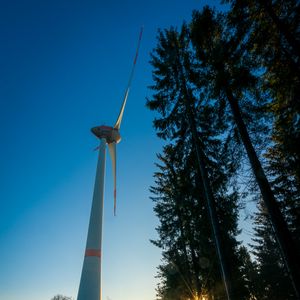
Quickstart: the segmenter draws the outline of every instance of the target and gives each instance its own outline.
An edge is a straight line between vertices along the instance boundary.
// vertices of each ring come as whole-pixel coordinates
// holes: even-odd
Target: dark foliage
[[[228,2],[231,9],[226,13],[219,13],[208,7],[194,12],[190,24],[183,24],[180,30],[173,28],[159,31],[157,46],[150,55],[153,68],[153,96],[147,100],[148,108],[157,112],[159,116],[153,121],[158,136],[167,142],[162,154],[158,155],[160,162],[157,166],[159,170],[155,175],[156,185],[151,188],[156,214],[160,221],[158,229],[159,239],[151,242],[162,249],[163,262],[158,268],[158,276],[161,280],[158,290],[158,299],[187,299],[206,294],[210,299],[223,299],[225,293],[214,243],[204,191],[205,183],[197,164],[197,146],[203,155],[216,207],[217,217],[221,230],[221,242],[226,260],[229,264],[233,291],[231,299],[294,299],[296,291],[291,282],[298,270],[294,268],[289,278],[282,254],[294,256],[291,261],[297,261],[300,250],[300,189],[300,99],[299,2],[291,0],[285,1],[233,0]],[[239,231],[237,226],[241,196],[237,183],[246,152],[263,200],[254,218],[255,237],[251,246],[256,262],[252,261],[247,249],[236,240]],[[288,246],[283,231],[295,243],[292,252],[281,252],[275,237],[284,246]],[[254,197],[261,198],[259,191],[254,191]],[[277,224],[277,215],[282,220]],[[275,236],[271,228],[275,228]]]

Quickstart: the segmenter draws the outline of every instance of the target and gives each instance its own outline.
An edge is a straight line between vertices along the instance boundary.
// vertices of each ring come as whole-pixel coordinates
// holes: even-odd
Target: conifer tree
[[[299,264],[299,259],[296,248],[292,246],[294,244],[286,222],[272,191],[268,180],[262,167],[252,143],[241,110],[241,103],[250,97],[252,89],[256,86],[256,78],[251,67],[251,56],[244,54],[247,49],[240,34],[246,28],[240,28],[235,32],[239,33],[237,36],[233,35],[234,31],[226,25],[224,18],[222,14],[217,14],[212,10],[207,7],[201,12],[195,12],[193,17],[192,26],[192,40],[197,52],[197,56],[200,62],[200,67],[206,79],[210,81],[210,92],[212,96],[226,99],[231,109],[233,117],[241,139],[245,148],[254,174],[262,195],[263,200],[267,208],[284,261],[293,283],[295,289],[299,294],[298,287],[299,270],[295,267]]]
[[[281,255],[278,249],[270,221],[263,203],[261,201],[258,206],[258,211],[254,217],[255,228],[254,226],[255,237],[253,239],[252,252],[255,256],[257,261],[257,266],[256,283],[257,281],[256,289],[257,299],[263,299],[286,300],[296,299],[293,288],[289,279],[289,277],[285,269]]]
[[[161,118],[154,119],[154,123],[158,136],[172,143],[159,158],[165,163],[159,168],[164,171],[169,170],[167,174],[156,173],[156,186],[151,189],[157,195],[154,199],[156,203],[155,210],[162,224],[158,229],[160,240],[153,242],[163,249],[166,264],[160,267],[160,274],[165,280],[159,290],[160,299],[167,299],[170,281],[173,277],[168,275],[168,267],[178,261],[177,257],[185,257],[184,244],[178,240],[179,236],[188,242],[188,252],[191,259],[184,259],[186,268],[191,268],[192,272],[185,272],[183,267],[175,263],[186,282],[186,286],[199,295],[206,290],[217,299],[224,296],[216,253],[213,246],[212,232],[208,220],[208,208],[204,201],[205,197],[203,179],[196,163],[195,140],[190,127],[189,111],[192,107],[198,145],[203,153],[213,193],[216,200],[216,211],[219,222],[221,241],[233,280],[232,285],[232,299],[246,299],[249,295],[241,271],[241,258],[238,253],[238,243],[235,238],[238,232],[237,227],[237,194],[234,189],[229,191],[228,186],[236,162],[228,162],[229,139],[219,138],[226,136],[229,132],[224,132],[226,125],[217,115],[213,104],[206,96],[203,89],[196,88],[195,81],[201,79],[195,69],[193,53],[189,39],[189,32],[185,24],[179,33],[174,28],[159,32],[157,48],[153,51],[151,63],[154,68],[153,72],[155,84],[152,88],[154,92],[153,99],[147,101],[148,108],[158,111]],[[176,196],[185,210],[175,210],[174,200]],[[183,219],[180,223],[185,225],[177,227],[172,217]],[[179,235],[174,239],[173,227],[185,229],[176,231]],[[183,64],[184,71],[180,73],[179,63]],[[171,147],[176,154],[169,157]],[[182,164],[181,168],[177,169],[172,166]],[[209,256],[209,267],[205,266]],[[177,58],[179,54],[181,58],[180,63]],[[166,156],[170,159],[166,165]],[[177,192],[170,196],[170,191]],[[165,186],[166,180],[170,186]],[[173,179],[170,181],[170,173]],[[180,172],[185,169],[185,173]]]

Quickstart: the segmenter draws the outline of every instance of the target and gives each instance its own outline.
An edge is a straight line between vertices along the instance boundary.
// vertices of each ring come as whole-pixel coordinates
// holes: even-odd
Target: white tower
[[[129,91],[134,72],[143,30],[142,28],[139,36],[139,40],[133,65],[129,80],[120,112],[114,127],[104,126],[98,126],[91,129],[92,133],[96,135],[100,140],[97,169],[96,174],[91,212],[87,240],[83,265],[77,300],[102,300],[101,285],[101,271],[102,249],[102,231],[103,217],[104,195],[105,164],[106,152],[106,145],[107,143],[112,162],[114,181],[114,215],[116,212],[116,145],[121,139],[119,131]]]

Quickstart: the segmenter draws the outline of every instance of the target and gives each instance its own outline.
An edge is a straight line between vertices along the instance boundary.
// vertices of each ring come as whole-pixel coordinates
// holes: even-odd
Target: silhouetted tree
[[[228,139],[220,139],[220,135],[226,136],[230,133],[224,133],[225,124],[216,117],[216,112],[213,105],[205,95],[198,90],[193,82],[199,74],[194,72],[193,53],[190,48],[189,32],[185,24],[179,33],[173,28],[159,33],[157,46],[152,55],[151,65],[155,68],[153,72],[155,84],[152,88],[155,92],[152,100],[147,101],[148,108],[159,111],[161,118],[153,120],[158,135],[172,144],[164,149],[164,154],[159,157],[164,163],[159,169],[169,172],[156,174],[156,187],[152,188],[152,192],[158,196],[153,198],[156,203],[155,210],[162,224],[158,229],[160,239],[154,243],[163,249],[166,264],[160,268],[160,277],[167,276],[165,267],[174,264],[174,260],[181,261],[175,257],[183,257],[182,262],[190,261],[184,267],[190,268],[195,276],[189,277],[188,272],[183,272],[180,263],[176,263],[180,274],[185,278],[186,293],[190,293],[188,287],[198,295],[205,290],[216,297],[224,297],[216,252],[213,246],[213,237],[208,216],[208,208],[206,204],[203,179],[197,163],[197,146],[202,153],[215,201],[217,218],[220,228],[220,240],[231,276],[236,299],[243,299],[248,295],[239,268],[241,261],[238,255],[238,243],[235,238],[238,232],[237,227],[237,195],[234,189],[229,191],[230,174],[235,167],[235,163],[230,163],[227,158],[229,147]],[[184,243],[180,244],[168,230],[178,233],[188,244],[190,259],[185,259]],[[163,280],[163,285],[159,289],[160,299],[169,299],[164,297],[169,289],[168,280]],[[185,206],[185,210],[175,210],[179,202]],[[203,262],[209,260],[209,268],[206,269]],[[183,219],[177,224],[170,221],[174,219]],[[190,124],[194,122],[194,135]],[[178,163],[182,168],[174,168]],[[174,210],[169,206],[174,203]],[[167,181],[169,186],[164,186]]]
[[[266,0],[228,0],[231,6],[227,13],[218,13],[207,7],[200,11],[194,11],[191,24],[182,26],[180,31],[173,28],[159,32],[157,46],[151,54],[154,84],[151,88],[155,92],[146,105],[160,116],[153,121],[157,135],[168,143],[160,157],[159,171],[155,174],[156,186],[152,188],[155,211],[160,221],[158,229],[159,239],[152,242],[163,250],[163,261],[158,273],[161,280],[158,290],[158,299],[184,299],[207,292],[217,298],[224,296],[213,243],[212,227],[208,226],[210,209],[208,197],[215,208],[219,239],[223,247],[224,261],[232,282],[231,298],[240,299],[291,299],[293,293],[287,272],[292,280],[295,292],[299,294],[299,282],[300,210],[300,104],[300,57],[299,53],[300,5],[298,0]],[[254,190],[250,191],[262,201],[255,219],[255,238],[252,247],[257,262],[252,261],[247,249],[237,243],[238,188],[235,181],[241,161],[242,145],[245,149],[261,195]],[[207,260],[210,252],[213,259]],[[264,170],[261,164],[264,158]],[[269,287],[276,285],[273,291]],[[276,247],[276,239],[280,247]]]
[[[53,300],[72,300],[72,298],[70,297],[64,296],[59,294],[50,299]]]
[[[245,99],[249,99],[249,95],[256,82],[256,78],[251,67],[251,56],[244,55],[245,49],[240,36],[233,36],[231,32],[232,28],[228,27],[224,23],[222,14],[217,14],[212,10],[207,7],[201,12],[195,12],[193,17],[192,26],[192,40],[196,50],[197,56],[201,64],[201,68],[206,76],[210,79],[210,91],[213,96],[223,96],[228,102],[241,139],[245,148],[257,183],[259,187],[273,226],[275,233],[285,264],[296,289],[300,284],[299,280],[300,276],[298,268],[296,267],[299,263],[299,259],[296,248],[292,246],[294,243],[288,228],[287,224],[271,189],[270,184],[267,178],[251,141],[243,116],[241,109],[241,104]]]
[[[255,228],[254,226],[255,237],[253,238],[252,251],[256,258],[257,262],[256,288],[256,294],[258,299],[269,299],[280,300],[295,299],[294,291],[284,265],[281,255],[278,249],[271,224],[267,213],[263,203],[259,203],[259,209],[254,218]]]

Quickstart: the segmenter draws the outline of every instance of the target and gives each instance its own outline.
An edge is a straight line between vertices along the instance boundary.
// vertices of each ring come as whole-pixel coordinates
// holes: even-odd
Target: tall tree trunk
[[[277,202],[272,191],[263,169],[252,144],[246,127],[241,115],[239,105],[227,83],[225,83],[225,89],[227,98],[229,103],[241,138],[245,148],[254,174],[262,195],[263,200],[267,208],[277,241],[284,261],[295,291],[297,298],[300,299],[300,274],[299,269],[300,263],[294,242],[288,229],[287,224],[280,210]]]
[[[191,255],[192,263],[194,271],[194,277],[197,294],[198,295],[200,295],[201,291],[201,283],[199,277],[200,273],[199,264],[196,257],[196,253],[194,245],[194,241],[191,228],[189,223],[188,222],[186,226],[188,238]]]
[[[203,181],[204,193],[206,199],[209,217],[212,229],[213,237],[216,249],[220,264],[221,272],[223,280],[226,293],[228,300],[232,300],[234,299],[232,291],[232,279],[229,270],[230,270],[228,261],[223,250],[221,243],[220,224],[219,224],[216,210],[216,206],[215,201],[208,176],[205,160],[205,155],[199,144],[199,138],[195,122],[191,98],[189,94],[184,76],[182,76],[183,84],[183,90],[184,96],[186,100],[187,116],[189,120],[189,124],[194,142],[194,146],[196,151],[196,155],[198,164],[198,171]]]
[[[190,225],[187,221],[186,227],[186,231],[183,223],[184,217],[184,211],[180,207],[180,201],[176,196],[174,200],[175,202],[175,211],[178,217],[179,221],[179,225],[180,233],[182,237],[182,242],[181,246],[188,266],[187,270],[188,274],[188,283],[192,288],[192,276],[190,270],[191,269],[194,271],[194,280],[197,294],[200,294],[201,290],[201,283],[199,277],[200,273],[199,268],[196,261],[195,249],[193,243],[192,233],[191,230]],[[175,190],[179,189],[177,182],[177,176],[175,171],[172,165],[168,163],[168,166],[171,172],[173,179],[175,183]],[[190,261],[189,257],[187,253],[187,247],[189,247],[191,254],[191,259],[192,269],[190,266]]]
[[[191,253],[192,264],[194,271],[194,277],[196,290],[198,296],[201,292],[201,283],[199,277],[200,272],[199,267],[199,263],[197,262],[196,253],[193,241],[192,233],[191,229],[190,224],[187,223],[186,228],[188,237],[189,245]]]
[[[180,231],[182,238],[182,244],[184,255],[186,260],[188,277],[188,281],[190,286],[192,286],[192,275],[190,269],[194,270],[194,276],[195,286],[197,291],[201,290],[201,284],[199,280],[199,271],[195,265],[194,254],[195,256],[195,251],[192,243],[191,236],[191,231],[188,223],[186,226],[188,228],[185,230],[183,222],[183,218],[184,212],[183,214],[180,208],[179,199],[177,198],[175,199],[176,205],[176,206],[175,210],[179,219],[179,223]],[[187,251],[187,247],[189,247],[191,252],[192,260],[191,265],[192,263],[192,267],[191,269],[190,266],[190,260]],[[174,180],[176,180],[176,176],[174,176]],[[187,234],[186,236],[186,232],[187,230]]]
[[[195,286],[198,296],[201,292],[201,283],[199,278],[200,272],[199,266],[196,259],[196,253],[193,241],[194,241],[191,228],[189,222],[186,222],[186,226],[184,226],[183,222],[185,213],[180,207],[179,199],[177,198],[175,199],[176,207],[175,209],[178,216],[179,220],[180,231],[184,241],[187,241],[187,245],[190,249],[191,255],[191,260],[194,277]],[[177,176],[175,171],[172,165],[169,165],[173,178],[173,179],[176,183],[177,179]],[[188,258],[188,256],[186,248],[186,245],[183,241],[184,247],[184,253],[186,257],[187,262],[189,263],[190,261]],[[190,282],[192,277],[189,271]],[[176,190],[177,188],[177,182],[176,184]],[[186,227],[186,231],[185,229],[184,227]]]
[[[207,204],[208,211],[209,217],[211,224],[213,236],[218,256],[220,263],[221,271],[228,300],[233,300],[232,291],[232,282],[230,272],[229,263],[226,257],[221,244],[221,239],[220,226],[217,215],[216,208],[215,200],[213,194],[210,184],[206,167],[205,159],[205,155],[201,148],[199,144],[199,140],[198,133],[196,129],[195,121],[192,116],[192,112],[188,108],[188,116],[189,120],[195,147],[198,164],[198,171],[200,174],[203,181],[204,192]],[[188,107],[191,104],[187,104]]]
[[[213,236],[213,238],[219,260],[221,272],[226,294],[228,300],[234,300],[232,289],[232,278],[230,273],[229,262],[225,254],[224,249],[221,244],[221,233],[216,210],[216,206],[215,201],[208,176],[208,173],[206,168],[205,155],[200,145],[198,133],[195,120],[194,111],[194,107],[192,102],[192,98],[190,94],[187,86],[185,74],[184,69],[179,52],[179,48],[175,48],[176,54],[177,70],[181,79],[182,84],[181,87],[181,91],[185,100],[185,104],[187,112],[187,117],[189,121],[189,125],[192,135],[196,152],[198,172],[201,177],[203,181],[204,193],[206,200],[207,207],[208,211],[208,215],[211,225]]]
[[[190,247],[190,241],[186,236],[182,220],[183,220],[182,214],[180,209],[178,206],[178,199],[175,199],[176,203],[177,209],[176,207],[176,212],[178,216],[179,220],[180,233],[182,237],[182,241],[181,246],[184,254],[187,267],[186,269],[188,278],[186,279],[189,285],[192,286],[193,279],[192,281],[191,267],[190,260],[187,252],[187,248]]]

